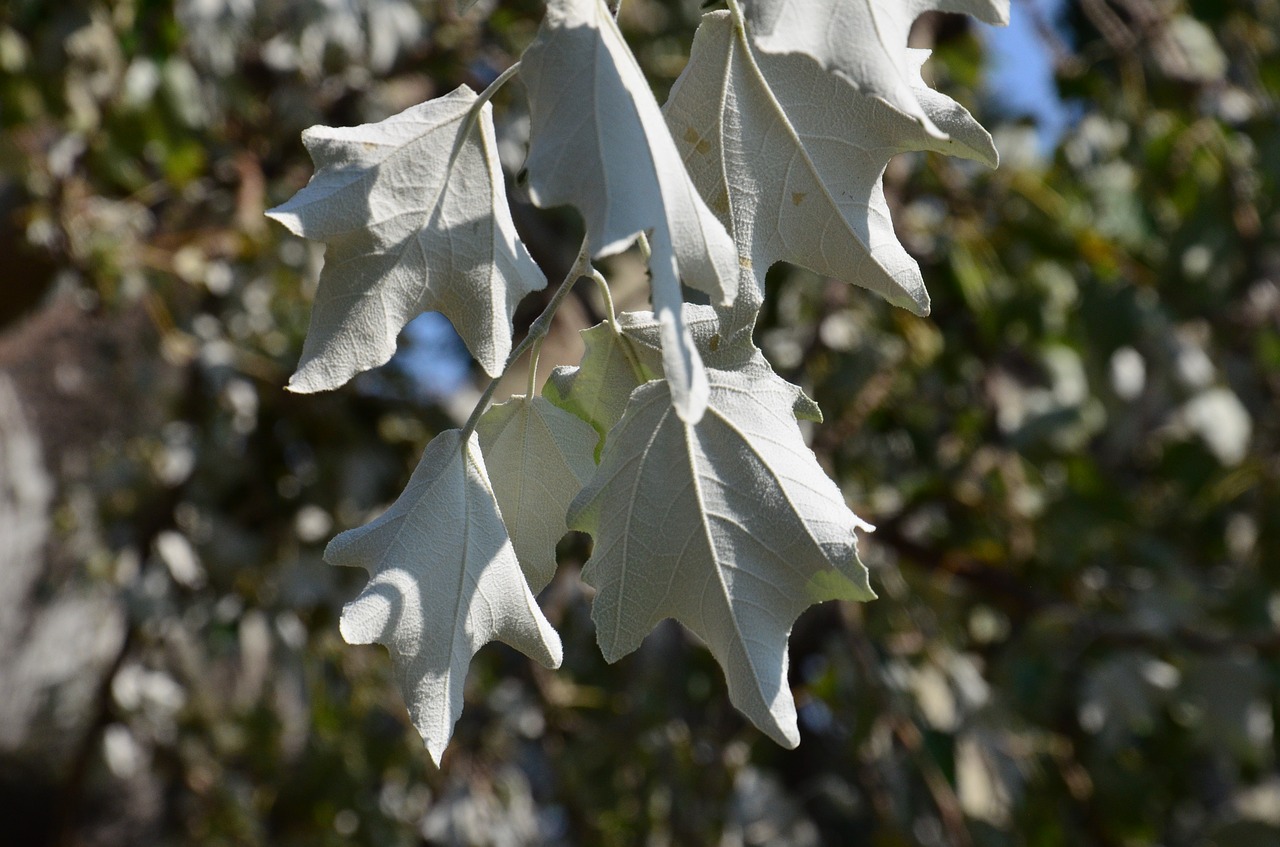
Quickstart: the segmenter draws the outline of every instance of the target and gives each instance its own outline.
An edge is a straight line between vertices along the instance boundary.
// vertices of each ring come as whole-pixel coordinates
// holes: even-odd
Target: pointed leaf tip
[[[558,667],[564,655],[560,639],[540,610],[523,576],[495,499],[476,437],[463,446],[458,429],[439,434],[428,446],[404,493],[386,512],[365,526],[339,534],[326,548],[325,559],[333,564],[363,567],[371,576],[361,593],[344,607],[340,622],[342,636],[352,644],[382,643],[390,650],[399,684],[414,724],[438,763],[462,710],[464,683],[471,657],[487,642],[500,640],[548,667]]]
[[[912,23],[924,12],[939,11],[972,15],[988,24],[1003,25],[1009,22],[1010,0],[808,0],[802,14],[796,14],[792,0],[742,0],[754,43],[762,52],[805,54],[832,73],[838,75],[860,91],[882,99],[897,110],[919,122],[926,134],[942,141],[946,134],[915,98],[905,55]]]
[[[317,166],[309,185],[267,214],[296,234],[327,243],[327,250],[297,376],[299,391],[335,389],[356,374],[385,363],[394,355],[398,333],[423,311],[438,310],[448,317],[484,370],[491,375],[499,373],[511,348],[511,316],[523,296],[545,286],[546,280],[518,238],[508,205],[488,103],[471,121],[476,94],[464,85],[447,95],[418,105],[378,123],[346,128],[312,127],[302,137]]]
[[[919,107],[919,115],[903,111],[878,94],[852,86],[803,52],[770,53],[755,49],[727,12],[707,14],[696,34],[690,60],[664,108],[665,117],[697,188],[729,227],[744,257],[744,276],[763,294],[765,274],[777,261],[788,261],[819,273],[866,287],[916,314],[929,314],[929,300],[918,265],[896,238],[882,184],[884,169],[893,154],[913,150],[935,150],[987,161],[992,149],[989,136],[959,104],[923,86],[918,71],[928,52],[907,50],[904,35],[895,70]],[[926,132],[920,115],[944,132],[946,141]]]
[[[754,363],[734,372],[708,369],[709,396],[706,411],[696,424],[685,423],[674,413],[668,384],[652,381],[635,389],[622,419],[608,434],[598,471],[570,508],[569,525],[592,534],[596,547],[581,576],[598,591],[592,611],[602,652],[610,662],[634,650],[657,622],[673,616],[704,640],[726,674],[731,699],[756,725],[785,747],[799,742],[794,703],[787,682],[787,640],[796,616],[819,598],[872,599],[867,573],[857,556],[855,531],[861,524],[805,444],[794,415],[798,389]]]

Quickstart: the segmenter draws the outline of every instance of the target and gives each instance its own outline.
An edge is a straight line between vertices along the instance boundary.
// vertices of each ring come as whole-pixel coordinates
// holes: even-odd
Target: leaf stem
[[[591,277],[596,283],[605,307],[607,321],[616,333],[620,333],[621,330],[617,322],[615,308],[608,283],[604,276],[597,270],[593,269]]]
[[[463,428],[460,440],[464,451],[471,435],[474,431],[480,417],[488,406],[499,383],[514,363],[528,350],[533,348],[534,353],[530,366],[530,383],[532,387],[537,360],[537,354],[543,339],[548,333],[556,311],[572,290],[574,284],[580,277],[591,276],[593,272],[587,240],[585,238],[573,266],[541,314],[531,323],[523,340],[510,352],[501,374],[491,380]],[[534,393],[530,387],[530,396]]]
[[[619,343],[636,379],[643,383],[649,380],[632,346],[632,342],[624,333],[622,328],[617,319],[615,307],[607,281],[599,271],[593,269],[591,276],[599,288],[604,304],[606,312],[606,320],[615,336],[619,339]]]
[[[737,0],[726,0],[727,7],[731,14],[738,29],[745,29],[745,18]]]
[[[646,233],[642,232],[637,235],[637,245],[641,255],[642,260],[646,268],[648,268],[652,255],[652,249]]]
[[[477,97],[469,108],[464,121],[457,136],[449,161],[448,167],[452,169],[467,139],[476,125],[483,108],[493,97],[501,87],[519,72],[521,63],[516,61],[493,80]]]
[[[490,83],[483,92],[479,94],[476,102],[471,108],[477,112],[482,105],[492,99],[492,98],[502,86],[518,73],[520,69],[521,62],[517,60]]]

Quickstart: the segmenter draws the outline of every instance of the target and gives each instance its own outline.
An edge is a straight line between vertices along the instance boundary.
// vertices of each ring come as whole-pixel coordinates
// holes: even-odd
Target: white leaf
[[[521,74],[530,95],[531,139],[527,166],[531,199],[541,207],[574,204],[585,219],[591,255],[598,257],[622,251],[641,233],[651,234],[653,303],[664,333],[664,367],[681,415],[695,421],[705,404],[706,386],[702,365],[680,321],[681,280],[708,293],[718,302],[729,304],[737,293],[738,257],[733,242],[691,183],[647,83],[602,0],[551,0],[538,36],[522,57]]]
[[[710,396],[706,415],[694,426],[673,416],[666,384],[652,381],[635,390],[622,421],[610,432],[597,473],[570,509],[569,525],[593,534],[596,547],[581,576],[598,590],[592,613],[602,651],[610,662],[635,649],[658,622],[670,616],[685,624],[707,644],[725,672],[732,702],[771,737],[789,748],[799,743],[795,707],[787,682],[787,641],[796,617],[812,603],[830,599],[873,599],[866,570],[857,557],[855,530],[871,528],[853,514],[805,444],[793,413],[801,392],[771,372],[709,370]]]
[[[291,200],[267,213],[297,234],[326,242],[328,249],[299,368],[290,383],[291,390],[309,392],[338,387],[358,373],[385,363],[394,354],[398,332],[422,311],[438,310],[450,319],[487,374],[498,375],[511,349],[511,315],[525,294],[545,287],[546,280],[515,233],[497,155],[490,106],[486,103],[474,121],[467,120],[477,95],[465,86],[378,123],[349,128],[311,127],[302,137],[318,168],[310,183]]]
[[[568,531],[566,516],[569,505],[595,471],[594,448],[599,437],[590,425],[541,397],[519,397],[492,407],[481,416],[476,428],[497,501],[517,556],[532,590],[539,591],[551,581],[556,571],[555,549],[559,540]]]
[[[1006,25],[1009,19],[1010,0],[743,0],[754,43],[762,50],[771,53],[803,53],[815,59],[825,69],[838,74],[866,96],[880,98],[921,124],[928,134],[945,139],[947,128],[936,125],[918,97],[918,72],[905,54],[911,25],[925,11],[968,13],[989,24]]]
[[[927,313],[929,301],[918,266],[896,239],[882,187],[883,170],[894,153],[926,149],[962,155],[994,166],[997,157],[989,136],[960,105],[924,86],[917,73],[928,51],[908,51],[920,98],[932,117],[951,133],[949,141],[931,137],[919,124],[875,97],[863,95],[801,54],[777,56],[753,52],[728,13],[707,14],[696,35],[689,65],[676,84],[664,111],[694,180],[711,205],[728,223],[740,250],[751,258],[742,285],[755,285],[762,294],[765,272],[777,261],[786,260],[816,272],[864,286],[917,313]]]
[[[385,513],[364,527],[344,532],[331,541],[324,555],[331,564],[364,567],[371,579],[359,596],[343,607],[341,633],[350,644],[382,643],[391,650],[399,683],[413,722],[438,764],[463,707],[463,688],[469,662],[482,645],[497,639],[550,667],[558,667],[562,658],[561,641],[539,609],[521,570],[497,505],[476,437],[472,437],[464,449],[457,429],[439,434],[428,446],[405,491]]]

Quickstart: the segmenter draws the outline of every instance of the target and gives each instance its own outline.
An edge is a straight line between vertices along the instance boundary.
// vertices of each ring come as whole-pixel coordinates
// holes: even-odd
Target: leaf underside
[[[520,397],[490,408],[481,416],[476,429],[496,498],[519,561],[532,590],[539,591],[548,584],[556,572],[556,544],[567,531],[566,516],[570,503],[595,471],[593,449],[597,434],[587,423],[541,397]]]
[[[556,367],[543,389],[543,395],[547,400],[591,426],[599,439],[593,457],[597,462],[608,432],[622,416],[631,393],[640,385],[659,375],[651,358],[647,364],[641,360],[632,340],[617,332],[606,321],[580,332],[585,349],[579,365]],[[660,369],[660,352],[655,365]]]
[[[302,137],[318,168],[308,185],[287,202],[267,213],[298,235],[326,242],[326,257],[298,370],[289,384],[293,391],[310,392],[336,388],[361,372],[385,363],[395,351],[397,334],[422,311],[438,310],[448,317],[487,374],[499,375],[512,346],[511,316],[525,294],[545,287],[546,279],[516,235],[498,159],[490,106],[485,104],[474,121],[468,120],[477,96],[466,86],[377,123],[349,128],[311,127]]]
[[[866,96],[878,98],[917,123],[928,135],[945,140],[949,130],[937,123],[919,98],[918,77],[905,51],[912,23],[925,12],[934,11],[968,14],[995,26],[1009,23],[1010,0],[742,0],[755,45],[765,53],[803,53]]]
[[[708,370],[711,390],[707,412],[696,425],[682,421],[673,413],[666,383],[655,380],[636,389],[619,424],[609,433],[597,474],[573,504],[568,524],[593,535],[596,547],[581,576],[597,590],[592,615],[603,654],[611,662],[636,649],[650,630],[664,618],[674,617],[704,640],[725,672],[733,704],[784,747],[799,743],[794,702],[787,684],[787,639],[796,618],[809,604],[830,599],[873,599],[866,570],[857,557],[855,530],[871,528],[852,513],[805,444],[794,415],[800,391],[770,372]]]
[[[882,187],[883,172],[892,155],[911,150],[931,150],[968,157],[994,166],[996,155],[990,137],[959,104],[925,87],[918,74],[927,51],[899,51],[908,56],[917,97],[930,117],[949,132],[946,140],[932,136],[917,122],[880,99],[858,91],[804,55],[772,55],[754,52],[727,12],[707,14],[695,37],[691,59],[665,107],[665,115],[694,182],[729,228],[749,261],[741,285],[763,294],[765,273],[776,261],[788,261],[822,274],[861,285],[914,312],[927,314],[929,303],[918,266],[896,239]]]
[[[483,644],[500,640],[548,667],[558,667],[563,656],[560,639],[540,610],[523,576],[497,504],[476,437],[463,446],[457,429],[438,435],[428,446],[404,492],[388,510],[368,525],[339,534],[327,547],[324,558],[332,564],[364,567],[371,577],[359,596],[344,606],[340,624],[343,637],[351,644],[382,643],[390,649],[401,690],[414,723],[438,764],[463,707],[463,687],[470,660]]]

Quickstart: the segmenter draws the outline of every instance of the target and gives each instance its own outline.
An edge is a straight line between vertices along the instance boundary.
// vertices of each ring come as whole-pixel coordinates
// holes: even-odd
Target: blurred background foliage
[[[937,49],[927,72],[993,129],[1005,162],[994,174],[935,156],[899,157],[886,174],[900,236],[921,262],[935,305],[927,320],[893,309],[866,292],[779,266],[758,340],[778,369],[816,397],[827,415],[811,438],[856,511],[880,527],[862,543],[880,601],[812,608],[795,627],[791,665],[804,742],[793,752],[772,745],[730,708],[717,666],[678,626],[662,625],[639,652],[610,667],[599,657],[578,570],[590,547],[582,537],[565,539],[560,575],[541,598],[565,642],[565,668],[549,673],[494,645],[473,664],[464,714],[442,769],[433,768],[408,720],[383,650],[342,645],[336,616],[365,576],[324,565],[323,543],[393,500],[429,437],[469,411],[476,380],[441,320],[413,324],[396,361],[331,395],[293,396],[281,391],[299,351],[322,253],[262,218],[310,176],[301,129],[373,121],[463,83],[482,87],[530,41],[542,9],[534,0],[481,1],[468,16],[427,0],[7,0],[0,14],[0,842],[15,845],[906,845],[1247,847],[1280,844],[1280,248],[1280,1],[1266,0],[1014,0],[1014,14],[1052,65],[1054,83],[1028,108],[1000,95],[984,57],[995,42],[956,16],[926,16],[912,37]],[[680,73],[699,3],[625,0],[621,22],[660,95]],[[550,278],[559,278],[578,241],[577,221],[516,204],[517,223]],[[542,359],[570,358],[599,308],[585,292],[564,311]],[[504,163],[519,168],[526,132],[518,84],[498,98]]]

